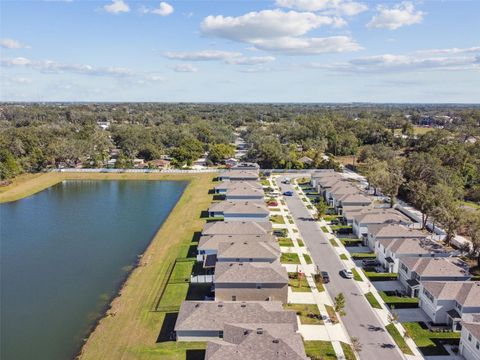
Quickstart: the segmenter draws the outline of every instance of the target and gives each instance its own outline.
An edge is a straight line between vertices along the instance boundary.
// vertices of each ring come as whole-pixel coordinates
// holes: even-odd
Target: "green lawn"
[[[304,243],[302,239],[297,239],[298,246],[300,247],[304,247],[305,246]]]
[[[310,255],[306,254],[303,254],[303,256],[307,264],[311,264],[313,263],[311,258]]]
[[[402,323],[408,334],[414,341],[419,348],[423,355],[427,356],[442,355],[448,355],[448,353],[440,342],[446,342],[456,344],[458,345],[460,334],[459,332],[433,332],[427,329],[422,328],[421,324],[417,322]]]
[[[348,259],[347,255],[342,253],[341,255],[340,253],[340,259],[344,260],[348,260]]]
[[[293,247],[294,246],[293,242],[290,238],[282,237],[278,239],[278,242],[279,246],[289,247]]]
[[[311,292],[311,289],[305,277],[306,276],[303,276],[299,284],[298,277],[297,279],[298,274],[296,273],[289,273],[289,285],[294,292]]]
[[[357,268],[352,268],[351,271],[352,271],[354,280],[362,282],[363,280],[360,275],[356,269]]]
[[[274,216],[270,216],[270,221],[274,224],[285,224],[285,220],[284,220],[283,216],[279,215],[272,215]]]
[[[386,326],[386,329],[392,337],[397,345],[401,350],[404,353],[409,355],[413,355],[412,351],[407,344],[404,338],[397,329],[394,324],[390,324]]]
[[[347,344],[348,343],[341,342],[341,344],[345,357],[346,360],[356,360],[356,358],[353,350],[351,345]]]
[[[333,323],[338,323],[339,321],[336,313],[334,307],[329,305],[325,305],[326,310],[329,316]]]
[[[345,238],[340,238],[340,240],[344,246],[352,246],[356,244],[361,244],[362,242],[363,241],[359,239]]]
[[[324,233],[329,233],[329,232],[326,226],[322,226],[321,229]]]
[[[363,269],[365,275],[372,281],[381,281],[392,280],[396,280],[398,276],[398,274],[394,273],[380,273],[364,271]]]
[[[330,242],[332,246],[336,247],[340,247],[339,246],[336,240],[332,238],[333,239],[329,239]]]
[[[321,341],[317,340],[315,341],[304,341],[305,348],[307,356],[314,360],[336,360],[337,358],[333,347],[330,341]]]
[[[300,261],[299,257],[297,253],[282,253],[281,256],[280,260],[282,264],[300,264]]]
[[[309,204],[306,206],[308,208],[306,209],[313,210],[313,206]]]
[[[414,304],[418,305],[419,303],[419,299],[417,298],[406,297],[394,296],[390,296],[385,293],[386,292],[380,291],[379,293],[382,298],[386,304],[392,305],[401,304]]]
[[[381,309],[381,307],[380,303],[379,303],[371,292],[369,292],[365,294],[365,296],[367,300],[370,304],[373,307],[371,308]]]
[[[268,180],[264,179],[262,181],[261,179],[261,184],[262,186],[266,186],[268,187],[270,186],[270,182]]]
[[[181,304],[186,297],[188,291],[189,285],[188,283],[170,283],[166,285],[165,290],[161,299],[158,307],[159,309],[180,307]]]
[[[323,218],[325,221],[329,222],[331,221],[342,217],[342,215],[324,215]]]
[[[352,258],[356,260],[367,259],[374,259],[376,258],[376,254],[372,252],[373,253],[358,253],[352,252],[351,255]]]
[[[170,277],[169,282],[189,282],[193,267],[195,263],[194,259],[191,261],[177,261]]]
[[[303,324],[316,325],[322,325],[323,321],[319,311],[317,305],[313,304],[285,304],[283,308],[290,310],[294,310],[300,318],[300,322]]]

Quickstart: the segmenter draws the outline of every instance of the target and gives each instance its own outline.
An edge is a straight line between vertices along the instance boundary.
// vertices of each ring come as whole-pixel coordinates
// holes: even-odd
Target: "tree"
[[[5,150],[0,151],[0,180],[10,179],[14,177],[20,173],[20,168],[12,154],[9,150],[5,149]]]
[[[326,213],[327,209],[328,209],[328,205],[322,197],[319,202],[315,205],[317,212],[317,220],[321,220]]]
[[[477,268],[480,268],[480,211],[477,210],[476,212],[471,214],[468,219],[466,229],[468,235],[470,239],[472,244],[471,249],[471,254],[477,257]]]
[[[355,352],[360,353],[362,350],[362,345],[358,337],[351,337],[351,341],[352,347]]]
[[[463,212],[461,208],[456,194],[454,189],[445,184],[437,184],[432,190],[434,194],[436,206],[433,211],[434,216],[442,225],[446,233],[445,243],[449,244],[455,235],[457,230],[460,228],[463,215]]]
[[[345,298],[343,293],[339,293],[334,299],[334,307],[335,311],[341,315],[341,316],[345,316],[346,315],[345,310]]]
[[[417,208],[422,214],[422,229],[425,228],[429,218],[434,212],[436,204],[435,203],[435,195],[433,191],[431,191],[428,184],[422,181],[412,181],[406,185],[409,191],[408,195],[409,199],[413,206]]]
[[[235,149],[232,145],[228,144],[214,144],[210,146],[208,157],[208,158],[212,163],[216,164],[220,163],[229,158],[234,156],[235,154]]]
[[[378,160],[374,158],[369,158],[362,167],[361,171],[364,175],[369,183],[369,187],[373,187],[375,196],[377,193],[377,189],[381,184],[382,174],[386,172],[385,165],[386,163]]]
[[[375,181],[382,191],[382,193],[390,197],[390,207],[393,207],[395,199],[398,194],[399,189],[405,180],[403,176],[403,167],[398,159],[393,159],[389,162],[382,162],[378,165],[376,170]]]

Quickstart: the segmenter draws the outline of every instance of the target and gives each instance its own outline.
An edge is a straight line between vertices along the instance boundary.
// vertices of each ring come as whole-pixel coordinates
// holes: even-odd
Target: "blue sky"
[[[0,0],[1,101],[178,101],[253,102],[480,102],[480,1],[308,0],[230,1],[226,0],[164,1],[140,1],[126,0],[92,1],[82,0],[60,1],[8,1]]]

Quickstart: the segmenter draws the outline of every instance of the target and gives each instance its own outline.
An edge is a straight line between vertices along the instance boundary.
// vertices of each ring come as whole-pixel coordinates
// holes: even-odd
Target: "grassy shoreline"
[[[180,343],[172,342],[156,343],[166,313],[152,312],[152,305],[157,297],[162,280],[170,264],[178,257],[186,257],[194,234],[202,229],[205,222],[200,216],[202,211],[209,207],[213,196],[207,192],[212,188],[215,174],[166,174],[156,173],[152,174],[138,173],[109,174],[101,173],[49,173],[24,176],[14,180],[12,184],[4,187],[0,193],[0,203],[18,200],[39,192],[64,180],[188,180],[189,182],[183,194],[166,220],[153,238],[136,268],[131,273],[120,290],[118,296],[110,303],[110,308],[87,339],[79,355],[79,359],[152,359],[181,360],[185,359],[187,350],[202,349],[204,345],[197,343]]]

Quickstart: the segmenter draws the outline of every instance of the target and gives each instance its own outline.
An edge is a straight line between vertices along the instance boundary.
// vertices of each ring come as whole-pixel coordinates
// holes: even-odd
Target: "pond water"
[[[71,359],[75,356],[92,326],[118,290],[129,271],[149,244],[153,236],[172,210],[185,188],[188,182],[172,181],[65,181],[30,197],[14,202],[0,205],[0,359],[5,360],[60,360]]]

